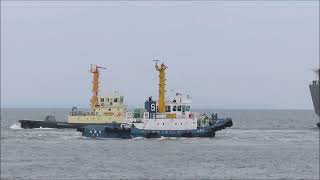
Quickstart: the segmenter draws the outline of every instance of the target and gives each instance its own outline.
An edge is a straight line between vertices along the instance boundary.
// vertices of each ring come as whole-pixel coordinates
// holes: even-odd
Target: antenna
[[[160,60],[159,60],[156,59],[152,61],[156,62],[156,66]]]
[[[313,68],[315,69],[310,69],[316,73],[318,73],[320,69],[319,69]]]
[[[100,66],[95,66],[98,68],[103,69],[107,69],[107,68]]]

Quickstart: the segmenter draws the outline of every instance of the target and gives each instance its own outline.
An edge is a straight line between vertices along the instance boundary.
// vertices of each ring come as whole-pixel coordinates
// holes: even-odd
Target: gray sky
[[[73,106],[88,107],[91,94],[91,75],[89,71],[90,64],[99,64],[109,67],[101,74],[102,94],[117,90],[126,97],[129,106],[142,105],[146,97],[157,94],[157,76],[152,59],[164,60],[168,67],[167,76],[167,93],[172,89],[192,95],[194,108],[313,108],[307,84],[315,78],[311,68],[319,66],[319,2],[304,2],[299,2],[99,2],[1,2],[1,107],[68,107]]]

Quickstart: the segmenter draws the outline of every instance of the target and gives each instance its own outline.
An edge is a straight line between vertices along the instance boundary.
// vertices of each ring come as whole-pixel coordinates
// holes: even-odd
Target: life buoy
[[[104,106],[104,103],[101,103],[101,106]]]

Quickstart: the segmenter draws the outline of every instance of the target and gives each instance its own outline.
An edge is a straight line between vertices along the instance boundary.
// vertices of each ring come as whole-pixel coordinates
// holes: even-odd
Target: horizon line
[[[191,109],[198,110],[207,110],[211,109],[222,110],[310,110],[314,111],[314,109],[312,108],[266,108],[262,108],[242,107],[244,108],[230,107],[228,108],[224,107],[216,108],[218,107],[207,108],[195,107]],[[1,105],[0,109],[70,109],[73,107],[2,107]],[[128,106],[128,109],[132,109],[139,108],[139,106],[131,107],[133,106]],[[77,107],[80,109],[90,109],[90,107]]]

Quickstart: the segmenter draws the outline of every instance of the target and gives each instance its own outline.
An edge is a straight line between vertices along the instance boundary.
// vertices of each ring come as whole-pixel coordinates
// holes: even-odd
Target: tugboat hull
[[[130,128],[127,128],[121,127],[121,124],[111,124],[107,125],[90,125],[83,128],[79,128],[76,130],[82,132],[82,136],[88,137],[91,138],[114,138],[127,139],[131,139],[132,137]]]
[[[19,120],[20,124],[21,124],[21,128],[27,129],[40,128],[59,128],[57,129],[66,128],[76,128],[79,126],[76,126],[69,124],[65,122],[51,122],[45,121],[27,120]]]
[[[135,128],[125,129],[127,128],[115,128],[107,126],[95,125],[91,125],[84,128],[79,128],[78,131],[81,131],[83,136],[91,138],[111,138],[130,139],[136,137],[154,138],[167,137],[189,137],[187,138],[196,137],[214,137],[215,133],[213,129],[211,128],[201,128],[193,130],[177,131],[178,130],[167,131],[147,130],[143,130]]]
[[[86,126],[93,125],[106,125],[107,123],[100,124],[90,123],[73,123],[61,122],[57,122],[34,120],[21,120],[17,121],[20,122],[21,126],[21,128],[27,129],[40,128],[47,128],[64,129],[75,129],[82,128]]]
[[[191,130],[170,130],[166,131],[160,130],[143,130],[135,128],[134,128],[132,129],[131,130],[131,135],[134,137],[156,138],[165,137],[189,137],[187,138],[196,137],[214,137],[215,135],[215,133],[213,129],[211,128],[202,128]]]
[[[233,124],[231,119],[219,119],[214,125],[210,126],[202,127],[198,127],[197,129],[185,130],[151,130],[141,129],[134,127],[124,127],[123,124],[119,124],[97,125],[89,125],[82,128],[78,128],[78,131],[82,132],[82,136],[93,138],[113,138],[128,139],[136,137],[154,138],[167,137],[186,137],[190,138],[195,137],[215,137],[215,132],[226,128],[227,127],[231,127]]]

